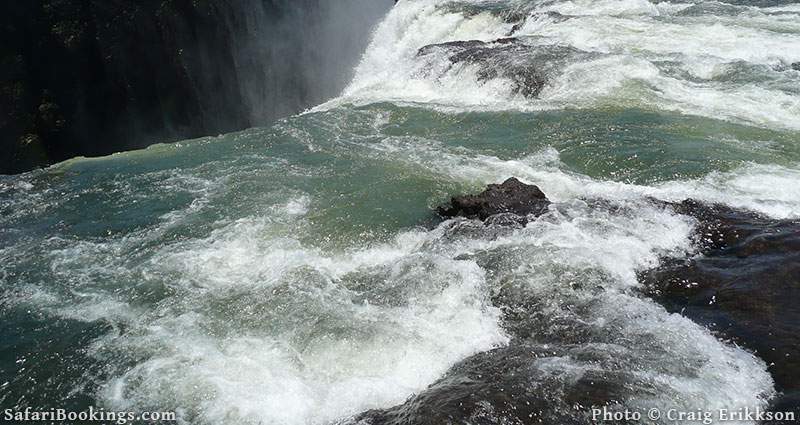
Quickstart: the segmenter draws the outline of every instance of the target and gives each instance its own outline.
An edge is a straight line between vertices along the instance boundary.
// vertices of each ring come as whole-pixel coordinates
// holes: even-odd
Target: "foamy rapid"
[[[436,173],[444,178],[475,183],[501,181],[509,176],[516,176],[539,186],[552,199],[565,202],[576,199],[601,199],[622,201],[641,200],[650,197],[667,201],[679,201],[690,198],[711,203],[719,203],[754,211],[776,218],[800,218],[800,186],[794,183],[800,181],[800,168],[748,163],[727,172],[713,172],[699,179],[672,180],[652,185],[638,185],[606,180],[598,180],[576,173],[564,172],[566,167],[556,149],[551,148],[529,155],[509,160],[456,148],[448,148],[437,142],[423,139],[389,137],[379,144],[370,147],[412,168],[420,168],[419,172]]]
[[[625,408],[697,410],[767,408],[778,396],[767,365],[753,354],[716,336],[680,314],[671,314],[643,294],[639,276],[667,259],[699,254],[692,237],[699,223],[652,200],[680,202],[688,198],[749,210],[774,219],[800,219],[800,84],[800,7],[779,2],[766,7],[711,2],[587,1],[466,1],[400,0],[376,31],[349,87],[335,100],[269,127],[93,159],[80,158],[19,176],[0,176],[0,319],[9,324],[0,353],[12,366],[0,369],[0,402],[18,405],[69,403],[135,411],[177,411],[180,424],[328,425],[353,423],[370,409],[389,409],[430,390],[443,376],[459,378],[459,366],[522,346],[544,353],[516,359],[532,377],[525,386],[561,411],[581,415],[569,396],[597,378]],[[512,176],[541,188],[552,202],[546,214],[521,226],[437,217],[433,210],[454,195],[474,192]],[[509,424],[501,411],[487,411],[482,423]],[[506,363],[486,366],[507,373]]]
[[[499,309],[489,298],[508,285],[545,303],[537,307],[543,326],[588,327],[597,340],[581,350],[607,352],[635,372],[633,385],[646,385],[658,392],[631,400],[632,406],[693,409],[763,407],[774,391],[763,362],[744,351],[717,341],[703,328],[635,295],[638,272],[657,265],[660,257],[690,251],[691,220],[647,204],[646,197],[680,198],[689,195],[715,200],[736,189],[735,199],[781,217],[800,214],[799,198],[792,192],[761,192],[761,183],[748,179],[748,172],[773,173],[775,179],[791,178],[784,169],[743,168],[725,178],[714,175],[685,184],[674,183],[651,187],[601,181],[562,171],[558,151],[552,150],[510,161],[418,139],[386,137],[379,143],[359,139],[317,140],[316,150],[347,153],[368,161],[389,161],[404,172],[473,185],[514,175],[541,186],[556,203],[549,214],[519,230],[495,228],[463,220],[450,220],[429,231],[422,229],[400,231],[388,241],[330,251],[306,239],[314,218],[328,209],[315,194],[281,190],[260,201],[265,215],[213,221],[201,237],[178,237],[230,194],[229,182],[264,178],[245,167],[229,174],[206,167],[182,172],[146,174],[139,179],[161,181],[158,186],[193,195],[194,201],[161,215],[156,224],[123,236],[81,241],[49,239],[44,247],[57,287],[35,282],[20,289],[15,303],[69,320],[108,322],[114,330],[86,347],[88,355],[110,365],[97,397],[108,407],[127,410],[176,409],[183,423],[327,424],[369,409],[390,407],[423,390],[461,359],[508,343],[508,334],[501,326]],[[537,367],[574,377],[614,371],[611,363],[587,363],[570,357],[537,359]],[[583,199],[608,199],[623,205],[624,214],[595,208]],[[145,301],[157,294],[169,294],[154,304]],[[566,305],[582,306],[565,315]],[[774,201],[761,203],[755,193]],[[136,189],[119,186],[122,193]]]
[[[139,266],[131,267],[130,253],[164,228],[158,227],[141,234],[101,243],[77,243],[49,252],[59,280],[78,286],[70,291],[75,298],[65,305],[47,289],[34,286],[25,288],[26,299],[65,318],[90,321],[105,320],[127,332],[109,334],[89,350],[101,359],[123,358],[140,359],[135,366],[108,382],[100,394],[109,405],[119,409],[170,408],[179,410],[183,423],[276,423],[287,424],[326,423],[344,415],[401,402],[409,394],[421,390],[459,358],[506,343],[506,338],[497,323],[498,309],[487,304],[484,272],[476,264],[418,251],[428,236],[419,232],[401,233],[394,242],[335,256],[326,255],[289,237],[270,235],[291,220],[301,226],[303,197],[275,207],[271,219],[244,219],[219,226],[209,237],[165,247]],[[103,276],[128,276],[137,282],[136,293],[152,286],[175,295],[151,310],[137,306],[137,295],[113,296],[103,282]],[[162,226],[174,225],[174,215],[168,216]],[[93,261],[98,267],[85,267]]]
[[[357,71],[356,77],[342,97],[324,107],[350,102],[358,104],[387,101],[425,104],[447,110],[454,108],[473,110],[532,110],[589,107],[620,104],[680,112],[776,128],[800,130],[800,103],[797,96],[800,73],[789,66],[800,61],[800,12],[791,6],[767,8],[743,5],[733,6],[713,2],[657,3],[641,0],[611,1],[508,1],[504,2],[409,0],[400,2],[379,28]],[[488,48],[499,52],[504,45],[496,40],[512,37],[531,51],[556,46],[573,48],[587,55],[570,54],[531,60],[517,56],[522,66],[545,71],[545,86],[537,98],[526,98],[514,92],[512,83],[501,75],[490,79],[480,78],[479,66],[466,62],[451,64],[451,54],[444,50],[433,57],[419,54],[422,47],[449,42],[477,40],[488,43]]]

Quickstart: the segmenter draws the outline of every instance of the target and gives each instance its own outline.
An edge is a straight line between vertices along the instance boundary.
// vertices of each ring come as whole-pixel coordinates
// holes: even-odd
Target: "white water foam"
[[[365,104],[384,101],[419,104],[446,110],[530,110],[615,104],[669,110],[780,129],[800,130],[800,100],[795,92],[755,82],[714,81],[698,82],[667,75],[657,66],[661,61],[678,61],[697,75],[712,77],[714,68],[738,61],[774,67],[800,61],[800,31],[795,31],[781,14],[752,7],[742,9],[742,15],[733,18],[710,15],[681,16],[680,12],[691,5],[656,3],[640,0],[620,2],[544,2],[521,26],[515,27],[489,11],[473,14],[461,14],[441,7],[443,2],[422,0],[400,2],[380,26],[358,69],[353,81],[341,97],[314,109],[321,110],[345,103]],[[433,64],[430,58],[418,58],[416,52],[426,45],[461,40],[492,41],[512,34],[530,46],[564,45],[609,57],[576,63],[550,77],[538,99],[526,99],[514,93],[513,84],[500,76],[485,82],[478,78],[475,65],[462,64],[450,65],[447,56],[441,53]],[[425,72],[432,67],[450,68],[445,72]],[[544,14],[549,11],[567,15],[566,19]],[[800,82],[800,77],[787,72],[785,77]],[[456,2],[480,6],[480,2]]]
[[[25,286],[15,301],[71,320],[104,321],[116,328],[86,350],[109,367],[110,378],[98,397],[111,408],[131,410],[178,410],[183,423],[325,424],[367,409],[389,407],[424,389],[461,358],[508,343],[498,309],[487,300],[499,279],[477,264],[482,255],[520,246],[526,257],[509,275],[545,299],[552,310],[567,315],[566,305],[580,297],[554,269],[566,267],[582,279],[596,275],[608,295],[576,300],[597,303],[592,315],[575,320],[631,342],[605,346],[609,353],[626,353],[635,363],[637,354],[658,352],[667,368],[643,367],[635,372],[666,390],[637,401],[643,405],[694,408],[763,406],[774,391],[764,364],[747,352],[719,342],[703,328],[631,293],[637,287],[636,272],[656,265],[659,257],[691,250],[689,239],[693,221],[647,204],[646,196],[677,201],[689,197],[753,209],[774,217],[800,217],[799,170],[790,167],[753,165],[699,179],[644,186],[597,180],[565,171],[555,149],[513,160],[477,154],[420,138],[390,137],[367,148],[408,169],[477,187],[513,176],[538,185],[558,204],[547,216],[523,228],[486,238],[484,225],[452,220],[431,231],[401,230],[393,241],[330,253],[301,240],[315,199],[309,194],[292,192],[273,200],[262,215],[215,222],[204,236],[164,237],[175,227],[188,226],[219,197],[230,178],[200,178],[175,171],[152,177],[164,192],[190,193],[196,201],[161,216],[161,222],[123,237],[49,240],[47,261],[59,285]],[[563,4],[586,16],[560,23],[550,17],[528,21],[530,36],[548,33],[549,43],[570,41],[604,54],[594,59],[571,65],[544,90],[540,102],[511,97],[509,82],[499,78],[479,86],[471,66],[456,67],[437,81],[423,76],[415,51],[429,43],[469,39],[492,40],[512,31],[513,25],[490,13],[467,16],[438,10],[436,1],[402,1],[380,29],[352,84],[340,102],[407,101],[438,103],[460,109],[551,107],[644,100],[651,106],[784,128],[795,125],[793,97],[764,87],[692,83],[663,75],[654,58],[682,61],[695,77],[713,81],[717,69],[738,55],[764,64],[792,59],[793,52],[751,52],[759,37],[772,37],[765,30],[717,28],[730,38],[742,34],[746,43],[729,57],[716,57],[725,47],[710,40],[710,51],[695,43],[684,57],[651,41],[638,46],[634,37],[592,41],[603,27],[634,31],[638,28],[669,34],[699,29],[700,24],[655,21],[684,9],[639,1]],[[590,208],[582,198],[600,198],[620,203],[630,213],[614,213]],[[550,367],[579,376],[589,370],[574,359],[559,358]],[[580,24],[589,29],[574,38],[557,26]],[[154,293],[169,294],[151,305],[144,301]],[[789,34],[770,45],[776,48],[796,36]],[[473,226],[473,237],[451,229]],[[643,27],[625,20],[646,19]]]
[[[773,165],[748,164],[729,172],[713,172],[702,178],[691,180],[674,180],[651,186],[596,180],[580,174],[567,172],[559,159],[559,152],[553,148],[520,158],[508,160],[458,149],[447,148],[437,141],[415,138],[397,138],[391,137],[370,148],[389,154],[396,161],[404,162],[407,166],[438,174],[452,180],[473,182],[477,188],[485,182],[497,182],[513,176],[541,187],[551,200],[566,202],[576,199],[643,200],[648,197],[670,201],[681,201],[688,198],[714,203],[720,203],[761,213],[774,218],[800,218],[800,187],[795,183],[800,180],[800,165],[793,167]]]
[[[439,247],[454,256],[501,258],[509,267],[492,270],[496,286],[519,285],[539,303],[536,307],[537,316],[552,314],[558,324],[573,322],[577,326],[588,326],[599,341],[607,334],[605,345],[599,348],[589,343],[584,349],[597,350],[616,359],[612,364],[631,372],[636,378],[657,386],[658,394],[641,394],[626,402],[628,407],[689,410],[731,408],[764,408],[768,399],[773,396],[772,381],[763,362],[751,354],[718,341],[704,328],[677,314],[669,314],[651,301],[632,295],[629,291],[639,285],[635,272],[656,266],[659,256],[691,249],[688,242],[692,221],[634,200],[620,202],[630,211],[626,213],[597,210],[578,200],[559,203],[549,213],[521,229],[490,239],[469,237],[474,233],[486,232],[481,224],[466,222],[436,229],[444,235]],[[571,383],[590,371],[610,372],[602,362],[585,362],[568,356],[535,361],[556,362],[550,365],[555,374],[570,376]],[[452,170],[459,170],[463,164],[450,164]],[[603,287],[600,295],[591,288]],[[476,164],[475,168],[483,168],[487,164]]]
[[[368,409],[390,407],[423,390],[462,358],[507,343],[498,308],[490,304],[489,295],[509,275],[552,304],[547,308],[563,312],[564,303],[589,302],[594,306],[591,316],[574,318],[577,322],[633,342],[608,348],[639,366],[639,379],[653,381],[663,391],[637,402],[647,406],[714,407],[763,407],[773,390],[765,365],[750,354],[717,341],[701,327],[630,293],[638,286],[636,272],[656,265],[660,256],[692,250],[689,241],[692,221],[646,203],[645,196],[674,197],[680,188],[711,198],[731,192],[726,183],[742,189],[735,197],[763,207],[767,196],[785,204],[770,213],[790,214],[800,198],[780,191],[762,192],[742,169],[740,179],[711,176],[692,185],[649,187],[603,182],[561,171],[557,151],[552,149],[516,160],[505,160],[414,138],[391,138],[359,146],[367,155],[389,155],[397,165],[477,186],[513,175],[539,185],[558,205],[549,215],[521,229],[487,237],[484,225],[455,220],[431,230],[400,231],[392,241],[335,252],[322,251],[291,235],[306,232],[313,196],[301,192],[275,199],[267,215],[221,222],[205,237],[164,241],[165,230],[193,220],[196,202],[163,217],[162,223],[121,238],[87,241],[53,240],[48,259],[69,298],[50,288],[30,286],[19,301],[68,319],[108,322],[116,329],[87,348],[89,353],[109,365],[111,377],[98,396],[110,408],[130,410],[178,409],[183,423],[218,423],[325,424]],[[488,270],[479,266],[481,256],[510,249],[523,249],[525,260],[512,270]],[[192,187],[200,199],[210,199],[225,182],[168,175],[163,180],[183,190]],[[555,271],[564,268],[606,289],[606,296],[571,291],[571,283]],[[630,213],[596,210],[580,200],[589,196],[619,201]],[[550,366],[578,376],[591,370],[574,359],[564,358]],[[661,369],[638,363],[642,351],[665,350]],[[791,180],[795,174],[780,167],[750,171]],[[138,300],[153,291],[165,291],[171,295],[152,305]],[[153,256],[136,259],[142,245],[154,247]],[[459,226],[476,226],[473,232],[451,232]]]
[[[455,362],[474,353],[504,344],[508,340],[498,325],[499,311],[487,303],[484,271],[474,263],[419,251],[430,235],[422,231],[403,232],[392,242],[338,254],[327,254],[280,235],[280,222],[301,226],[310,199],[305,195],[275,205],[268,218],[240,219],[220,227],[205,238],[164,245],[148,262],[132,267],[126,253],[163,232],[157,227],[122,239],[99,242],[79,242],[50,252],[55,273],[70,289],[72,299],[66,300],[45,288],[31,286],[19,300],[69,319],[90,321],[103,320],[127,332],[113,332],[97,341],[89,351],[99,359],[138,358],[135,366],[108,382],[100,395],[105,404],[116,409],[177,409],[183,423],[234,423],[321,424],[371,408],[386,407],[403,401],[410,394],[422,390]],[[103,283],[122,280],[134,281],[137,288],[159,287],[164,281],[175,295],[147,309]],[[161,226],[172,226],[189,215],[174,213]]]

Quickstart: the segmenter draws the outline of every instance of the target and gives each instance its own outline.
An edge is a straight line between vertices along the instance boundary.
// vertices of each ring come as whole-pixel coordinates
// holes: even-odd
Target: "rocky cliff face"
[[[4,3],[0,8],[0,123],[0,174],[14,173],[80,155],[101,155],[154,143],[220,133],[266,123],[301,110],[335,95],[343,86],[368,41],[371,28],[394,3],[390,0],[236,0],[30,0]]]

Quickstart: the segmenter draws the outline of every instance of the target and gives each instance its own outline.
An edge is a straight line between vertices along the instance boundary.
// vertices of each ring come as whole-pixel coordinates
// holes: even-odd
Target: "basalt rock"
[[[547,423],[568,425],[589,424],[586,412],[572,408],[568,395],[561,390],[563,383],[547,374],[545,365],[559,356],[569,355],[569,349],[520,344],[477,354],[455,365],[448,374],[421,393],[413,396],[403,404],[388,409],[367,411],[359,415],[346,425],[411,425],[478,424],[482,425]],[[602,393],[601,399],[606,402],[615,391],[606,391],[600,382],[591,391]]]
[[[477,79],[479,83],[485,83],[500,78],[509,80],[512,84],[512,92],[528,98],[535,98],[539,96],[550,76],[558,74],[565,65],[580,56],[585,56],[589,54],[567,46],[536,46],[527,44],[521,39],[510,37],[487,42],[475,40],[450,42],[425,46],[418,51],[418,56],[432,61],[429,71],[445,74],[456,64],[469,64],[477,67]],[[441,66],[440,57],[445,56],[446,66]]]
[[[633,334],[625,334],[638,310],[627,302],[620,303],[617,315],[608,310],[609,300],[637,296],[608,292],[597,284],[606,280],[599,271],[576,275],[565,269],[559,281],[572,282],[568,289],[554,285],[532,285],[526,278],[516,281],[504,274],[502,265],[495,275],[503,281],[491,295],[492,303],[502,311],[502,325],[510,339],[508,345],[470,356],[454,365],[442,378],[396,407],[366,411],[342,423],[347,425],[520,424],[544,423],[563,424],[592,424],[589,408],[603,406],[612,411],[636,404],[639,399],[673,391],[667,380],[655,379],[645,371],[692,379],[694,371],[685,366],[707,362],[704,352],[685,353],[685,358],[673,358],[672,340],[657,338],[658,328],[644,334],[635,325]],[[680,312],[720,333],[721,338],[732,338],[765,359],[783,395],[772,408],[777,411],[790,411],[797,408],[797,352],[798,308],[793,305],[800,291],[800,223],[784,220],[771,220],[758,214],[689,200],[678,204],[659,202],[664,207],[697,220],[695,240],[704,256],[667,262],[664,266],[641,275],[651,295],[671,311]],[[453,198],[452,205],[439,209],[443,216],[459,215],[485,219],[503,213],[522,214],[549,209],[549,201],[539,189],[512,178],[479,194]],[[512,269],[526,254],[510,249],[474,258],[483,267],[508,261]],[[618,205],[595,203],[595,207],[614,212]],[[623,420],[608,422],[616,424],[637,423]],[[586,319],[604,317],[602,323]]]
[[[489,13],[503,20],[502,22],[519,24],[524,22],[531,12],[531,8],[518,5],[515,7],[508,7],[508,4],[504,2],[484,2],[480,3],[454,2],[448,2],[441,6],[444,12],[462,14],[465,16],[472,17],[484,13]]]
[[[774,221],[754,212],[739,210],[717,204],[707,204],[689,199],[680,203],[668,204],[676,213],[693,217],[697,222],[693,236],[696,246],[705,252],[729,248],[734,246],[741,241],[759,232]],[[749,222],[751,225],[742,225]]]
[[[484,83],[497,78],[506,78],[512,81],[514,93],[530,98],[538,96],[545,84],[545,75],[532,63],[521,60],[525,51],[529,49],[514,38],[502,38],[489,43],[473,40],[446,43],[422,47],[419,52],[420,57],[438,50],[445,50],[449,55],[448,59],[452,64],[465,63],[479,66],[477,76],[479,82]]]
[[[670,311],[678,312],[706,326],[724,339],[731,339],[738,344],[751,350],[766,362],[779,390],[784,394],[777,402],[777,409],[800,410],[800,305],[797,301],[800,297],[800,221],[770,219],[758,214],[717,205],[707,205],[691,200],[669,206],[677,212],[694,217],[698,222],[694,237],[700,254],[687,259],[666,259],[660,267],[642,274],[641,279],[650,294]]]
[[[444,217],[454,217],[459,216],[484,220],[499,214],[508,213],[523,217],[530,215],[538,216],[547,211],[550,202],[545,195],[537,186],[526,184],[512,177],[500,184],[491,184],[481,193],[477,195],[469,195],[453,197],[449,205],[438,207],[437,212]]]

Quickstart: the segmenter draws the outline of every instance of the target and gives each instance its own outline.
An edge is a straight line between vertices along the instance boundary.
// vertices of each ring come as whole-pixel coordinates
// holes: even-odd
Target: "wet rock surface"
[[[418,51],[418,56],[436,58],[443,54],[448,62],[445,67],[430,65],[430,72],[445,74],[453,66],[461,64],[478,66],[477,77],[479,82],[484,83],[501,77],[512,81],[512,92],[528,98],[535,98],[541,93],[549,78],[565,65],[567,59],[589,54],[570,47],[560,46],[530,46],[521,39],[510,37],[487,42],[475,40],[450,42],[425,46]]]
[[[585,275],[578,277],[565,270],[557,279],[576,282],[571,288],[554,286],[532,290],[529,281],[507,282],[492,298],[493,305],[501,306],[503,326],[512,336],[508,346],[471,356],[452,367],[444,377],[398,406],[364,412],[346,423],[362,425],[432,425],[436,424],[525,425],[538,423],[571,425],[597,423],[591,416],[592,407],[605,407],[612,412],[626,408],[646,411],[647,401],[668,393],[675,401],[688,394],[677,392],[668,382],[675,379],[690,382],[698,377],[689,365],[705,364],[707,352],[686,349],[695,344],[708,345],[708,341],[665,338],[653,332],[672,333],[669,316],[656,319],[660,326],[652,327],[641,324],[654,318],[643,316],[638,307],[649,301],[605,291]],[[603,423],[632,424],[636,421],[610,420]],[[619,307],[616,311],[608,311],[613,304]],[[482,261],[504,261],[499,259],[486,259]]]
[[[378,409],[365,412],[345,423],[363,425],[436,425],[440,424],[525,425],[537,423],[570,425],[595,423],[590,412],[592,407],[605,406],[612,412],[626,406],[637,406],[637,400],[671,391],[666,385],[636,371],[647,370],[668,375],[686,373],[686,379],[692,379],[690,372],[682,372],[680,360],[664,361],[661,356],[671,348],[659,341],[651,341],[651,345],[643,345],[639,338],[621,339],[618,333],[627,326],[630,312],[623,309],[603,326],[591,326],[585,319],[599,314],[607,307],[601,289],[599,298],[589,299],[580,296],[584,291],[562,292],[557,289],[543,293],[530,292],[525,282],[508,283],[493,298],[493,305],[502,306],[503,314],[502,322],[512,337],[509,345],[471,356],[452,367],[445,376],[420,393],[412,396],[403,404],[387,409]],[[571,298],[567,310],[550,301],[560,297]],[[650,340],[650,336],[643,334],[641,338]],[[702,361],[692,357],[691,362]],[[630,423],[624,421],[608,423]]]
[[[396,407],[367,411],[343,423],[364,425],[439,424],[591,424],[591,407],[644,409],[661,395],[675,401],[693,398],[688,387],[674,387],[670,382],[691,382],[698,378],[696,368],[722,352],[706,352],[717,341],[704,332],[688,336],[679,316],[653,312],[652,302],[639,294],[603,288],[611,277],[599,269],[576,270],[568,266],[546,268],[527,247],[519,246],[474,253],[470,258],[489,273],[492,287],[491,303],[502,311],[502,325],[510,337],[509,345],[473,355],[456,364],[440,380]],[[674,260],[641,276],[652,296],[673,311],[682,311],[690,318],[750,347],[774,366],[770,368],[784,395],[772,408],[786,412],[794,407],[791,389],[796,385],[793,342],[796,284],[782,284],[798,271],[798,235],[795,222],[770,220],[753,213],[690,201],[675,204],[653,201],[659,206],[697,219],[695,242],[706,257]],[[538,188],[512,178],[479,194],[453,198],[451,205],[439,209],[443,217],[464,216],[484,221],[454,221],[445,231],[455,237],[485,232],[490,238],[501,237],[503,232],[521,231],[519,226],[495,222],[497,214],[541,214],[554,208]],[[633,212],[607,202],[587,203],[587,208],[624,215]],[[690,276],[705,283],[687,289],[677,281]],[[723,316],[736,326],[716,327]],[[530,273],[519,273],[520,264],[529,261]],[[727,396],[732,388],[718,390]],[[726,286],[726,279],[740,279]],[[789,315],[789,320],[779,320],[781,315]],[[635,423],[622,420],[608,423]]]
[[[358,424],[385,425],[400,425],[407,424],[434,425],[455,423],[486,424],[506,423],[511,424],[543,423],[574,424],[588,423],[583,413],[571,409],[555,379],[547,379],[543,365],[561,355],[567,355],[569,351],[560,348],[556,350],[540,345],[515,345],[475,355],[454,366],[447,375],[420,394],[413,397],[404,404],[385,410],[375,410],[364,413],[353,422]],[[603,392],[602,399],[613,392]]]
[[[751,350],[768,364],[778,390],[785,394],[776,402],[776,410],[800,410],[800,297],[800,222],[793,220],[772,220],[754,213],[689,200],[671,206],[676,212],[691,216],[698,220],[695,236],[699,254],[690,258],[666,260],[660,267],[642,274],[641,279],[650,294],[670,311],[678,312],[708,327],[723,339],[731,339],[737,344]]]
[[[567,285],[536,285],[543,271],[533,263],[530,268],[539,270],[528,277],[503,277],[503,271],[519,267],[518,260],[529,257],[522,248],[475,255],[475,260],[498,280],[491,302],[502,310],[502,322],[511,339],[508,345],[469,357],[452,367],[444,377],[397,407],[367,411],[344,423],[365,425],[438,424],[529,424],[533,423],[592,424],[589,408],[606,405],[610,410],[647,406],[649,397],[674,393],[673,400],[690,396],[667,385],[670,379],[689,382],[697,377],[689,365],[706,363],[708,354],[702,350],[713,342],[680,335],[671,325],[677,316],[656,317],[637,307],[651,302],[639,296],[603,289],[604,271],[592,269],[578,272],[567,269],[544,272],[554,274],[542,281],[571,282]],[[796,301],[800,295],[800,223],[789,220],[772,220],[755,213],[689,200],[680,203],[652,202],[656,205],[696,219],[694,242],[700,254],[687,258],[663,260],[661,267],[640,274],[646,294],[667,308],[711,329],[718,339],[729,340],[751,350],[768,364],[780,394],[770,407],[775,411],[798,411],[800,310]],[[481,194],[454,197],[450,206],[438,209],[444,217],[463,216],[486,221],[486,226],[457,230],[464,233],[513,231],[520,227],[499,225],[490,219],[500,213],[541,215],[551,204],[539,189],[512,178],[499,185],[491,185]],[[624,214],[624,210],[600,203],[592,207]]]
[[[512,177],[500,184],[494,184],[488,185],[486,190],[477,195],[468,195],[453,197],[449,205],[438,207],[437,212],[444,217],[451,217],[460,216],[470,218],[477,218],[481,220],[485,220],[494,215],[508,213],[520,216],[532,215],[537,216],[545,212],[550,204],[544,193],[536,186],[526,184]]]

